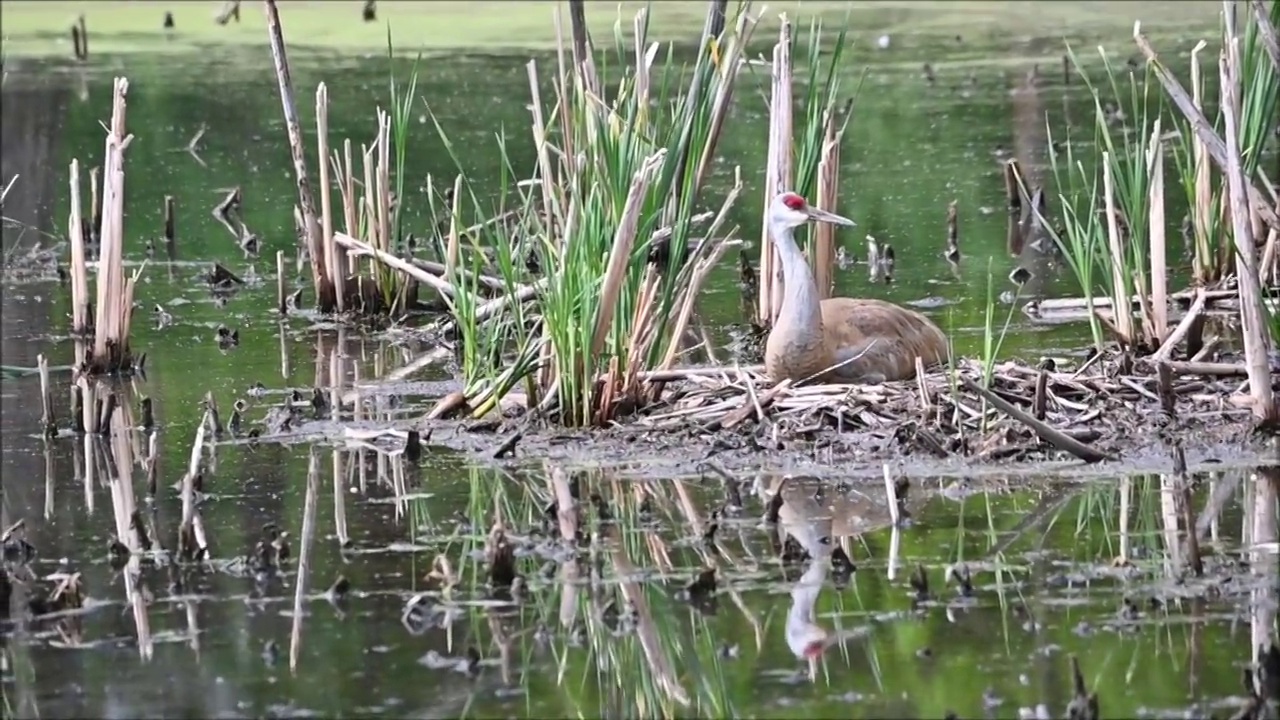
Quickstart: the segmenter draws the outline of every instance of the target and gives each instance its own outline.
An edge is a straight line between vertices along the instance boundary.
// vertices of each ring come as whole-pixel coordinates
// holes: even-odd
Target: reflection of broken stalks
[[[235,239],[240,240],[241,232],[237,229],[240,224],[242,196],[241,189],[237,186],[229,191],[225,197],[212,211],[213,217],[221,223]]]
[[[179,529],[178,548],[179,557],[187,561],[195,561],[207,557],[208,546],[201,519],[195,507],[195,484],[200,471],[200,464],[205,442],[205,436],[209,421],[206,411],[197,430],[195,441],[193,445],[187,471],[182,480],[182,521]]]

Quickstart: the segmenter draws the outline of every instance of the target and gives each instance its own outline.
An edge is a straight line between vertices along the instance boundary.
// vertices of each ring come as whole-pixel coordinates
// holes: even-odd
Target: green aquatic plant
[[[455,301],[455,321],[470,404],[476,414],[486,412],[523,381],[528,406],[556,411],[559,421],[572,425],[602,424],[652,399],[660,390],[644,381],[644,373],[671,368],[679,356],[702,283],[728,243],[727,217],[741,189],[741,182],[725,196],[708,198],[705,188],[755,23],[748,2],[742,2],[714,38],[708,34],[689,68],[678,63],[672,47],[661,57],[659,44],[648,41],[648,12],[637,14],[631,39],[623,36],[621,19],[615,26],[614,49],[623,69],[568,62],[569,48],[561,47],[549,105],[543,99],[545,82],[535,61],[529,64],[536,170],[532,179],[522,183],[501,137],[503,186],[496,207],[484,207],[465,175],[460,182],[463,215],[502,218],[502,222],[479,222],[466,243],[451,233],[448,264],[478,276],[485,267],[502,297],[532,298],[528,310],[509,299],[502,306],[510,321]],[[819,148],[824,116],[838,87],[831,63],[805,106],[816,120],[801,147]],[[809,56],[816,60],[822,35],[815,23]],[[461,172],[462,166],[444,129],[436,127]],[[834,45],[836,59],[845,40],[842,33]],[[534,282],[525,269],[544,276]]]
[[[1085,299],[1095,346],[1100,348],[1104,339],[1096,297],[1106,297],[1112,310],[1110,332],[1126,346],[1159,344],[1151,302],[1153,287],[1165,283],[1165,277],[1153,278],[1149,243],[1154,154],[1161,152],[1161,96],[1151,68],[1127,73],[1127,83],[1122,82],[1106,51],[1100,50],[1109,93],[1114,101],[1103,102],[1103,94],[1083,69],[1079,73],[1093,97],[1093,140],[1100,157],[1095,164],[1086,165],[1086,159],[1076,155],[1069,132],[1062,152],[1049,129],[1051,167],[1063,209],[1063,224],[1060,232],[1044,218],[1039,219],[1061,249]],[[1133,324],[1132,306],[1135,295],[1142,310],[1140,325]],[[1083,67],[1071,49],[1067,50],[1075,68]]]

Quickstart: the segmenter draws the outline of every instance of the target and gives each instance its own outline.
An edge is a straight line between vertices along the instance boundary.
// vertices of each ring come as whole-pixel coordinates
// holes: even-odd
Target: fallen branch
[[[450,299],[458,293],[453,285],[418,267],[412,263],[389,253],[381,251],[369,244],[343,233],[336,232],[332,235],[334,242],[359,256],[368,256],[388,267],[404,273],[410,277],[431,287]]]
[[[965,388],[981,396],[994,407],[1027,426],[1035,432],[1038,437],[1060,449],[1073,455],[1085,462],[1091,463],[1116,459],[1111,456],[1095,449],[1083,443],[1039,420],[968,378],[962,378],[961,381]]]

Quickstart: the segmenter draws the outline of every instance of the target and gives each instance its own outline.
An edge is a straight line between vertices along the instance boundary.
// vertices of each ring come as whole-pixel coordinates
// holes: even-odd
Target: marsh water
[[[545,516],[548,466],[533,454],[498,463],[462,456],[433,444],[418,464],[340,439],[292,446],[228,440],[211,450],[201,511],[215,563],[178,571],[144,564],[142,612],[129,608],[122,574],[107,561],[113,521],[111,497],[79,438],[40,439],[39,378],[27,374],[2,384],[3,526],[24,518],[39,574],[79,571],[89,600],[83,612],[13,627],[1,637],[4,713],[17,717],[260,716],[679,716],[822,717],[1061,716],[1072,697],[1068,656],[1076,655],[1107,716],[1225,715],[1242,703],[1241,668],[1261,639],[1275,636],[1277,477],[1274,469],[1209,471],[1185,480],[1151,475],[1071,481],[1050,476],[911,477],[910,521],[892,529],[882,487],[842,486],[833,467],[825,491],[837,509],[799,501],[780,525],[798,539],[821,537],[808,560],[781,558],[763,516],[771,476],[741,478],[741,510],[728,501],[723,482],[693,459],[679,478],[646,476],[642,446],[627,466],[574,470],[585,508],[594,492],[608,510],[586,512],[589,549],[568,563]],[[21,176],[5,204],[5,248],[65,236],[70,158],[97,164],[114,75],[129,76],[126,257],[139,262],[162,229],[163,196],[176,197],[178,263],[148,266],[139,287],[133,346],[147,353],[147,372],[129,393],[152,398],[158,428],[160,493],[142,506],[159,542],[171,548],[180,513],[177,491],[208,391],[225,408],[246,398],[248,424],[286,392],[375,379],[433,348],[410,332],[345,329],[275,313],[275,250],[293,248],[294,181],[275,82],[266,54],[209,50],[200,57],[97,56],[89,69],[52,62],[10,61],[3,91],[3,176]],[[1011,253],[1000,160],[1017,156],[1034,184],[1048,184],[1046,112],[1055,137],[1091,137],[1092,101],[1080,83],[1064,84],[1057,61],[1018,59],[940,65],[935,83],[921,77],[921,57],[871,64],[856,104],[843,159],[842,211],[860,224],[839,240],[855,257],[865,257],[867,233],[895,245],[894,283],[871,285],[861,264],[840,272],[840,291],[917,304],[954,337],[960,354],[980,353],[990,302],[998,325],[1027,297],[1074,295],[1070,273],[1028,249]],[[473,178],[497,179],[496,133],[506,131],[514,161],[532,167],[524,56],[430,57],[421,73],[409,188],[456,173],[427,113],[436,114]],[[331,138],[372,139],[375,107],[388,99],[386,58],[299,54],[293,76],[304,127],[313,127],[312,90],[323,80],[329,88]],[[71,363],[68,290],[51,275],[3,285],[3,364],[30,368],[43,351],[55,367]],[[735,219],[751,248],[758,242],[765,132],[764,71],[744,92],[723,146],[749,184]],[[249,554],[270,522],[289,532],[297,555],[310,505],[315,535],[293,668],[295,562],[260,576],[230,561]],[[1076,349],[1088,339],[1083,325],[1037,326],[1015,309],[1000,354],[1033,357]],[[493,597],[480,549],[496,516],[507,526],[524,580],[515,602]],[[226,188],[243,187],[245,222],[263,238],[262,259],[249,261],[209,213]],[[717,339],[742,320],[733,264],[726,260],[699,307]],[[1168,528],[1188,500],[1203,524],[1203,578]],[[230,298],[214,298],[197,278],[214,259],[251,280]],[[841,637],[812,664],[796,656],[787,639],[815,625]],[[421,414],[423,397],[369,399],[371,419]],[[947,203],[959,206],[962,259],[954,270],[943,257]],[[718,568],[714,607],[684,598],[684,590],[707,565]],[[858,569],[846,578],[825,564],[832,544],[843,546]],[[217,325],[239,329],[240,346],[224,351],[213,340]],[[453,373],[444,361],[423,368],[414,379],[448,381]],[[971,593],[944,578],[957,563],[972,574]],[[1020,265],[1033,271],[1021,290],[1005,278]],[[158,328],[147,315],[159,303],[174,321]],[[927,600],[910,583],[919,566],[929,580]],[[351,585],[341,598],[325,592],[341,576]],[[443,556],[456,583],[431,575]],[[205,125],[197,159],[184,148]],[[853,89],[861,63],[843,79]]]

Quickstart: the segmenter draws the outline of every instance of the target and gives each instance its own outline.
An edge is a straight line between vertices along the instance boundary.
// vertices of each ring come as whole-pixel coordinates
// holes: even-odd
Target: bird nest
[[[874,455],[876,438],[906,454],[923,452],[942,458],[959,456],[991,461],[1069,454],[1088,462],[1114,459],[1123,451],[1196,433],[1197,439],[1240,437],[1253,428],[1243,368],[1225,363],[1153,363],[1097,356],[1070,372],[1047,362],[1037,366],[1008,361],[993,366],[987,383],[982,365],[961,359],[956,367],[931,371],[912,380],[870,385],[811,385],[771,384],[760,372],[738,371],[689,377],[658,406],[651,406],[632,426],[637,430],[708,433],[740,430],[764,450],[781,439],[843,439]]]

